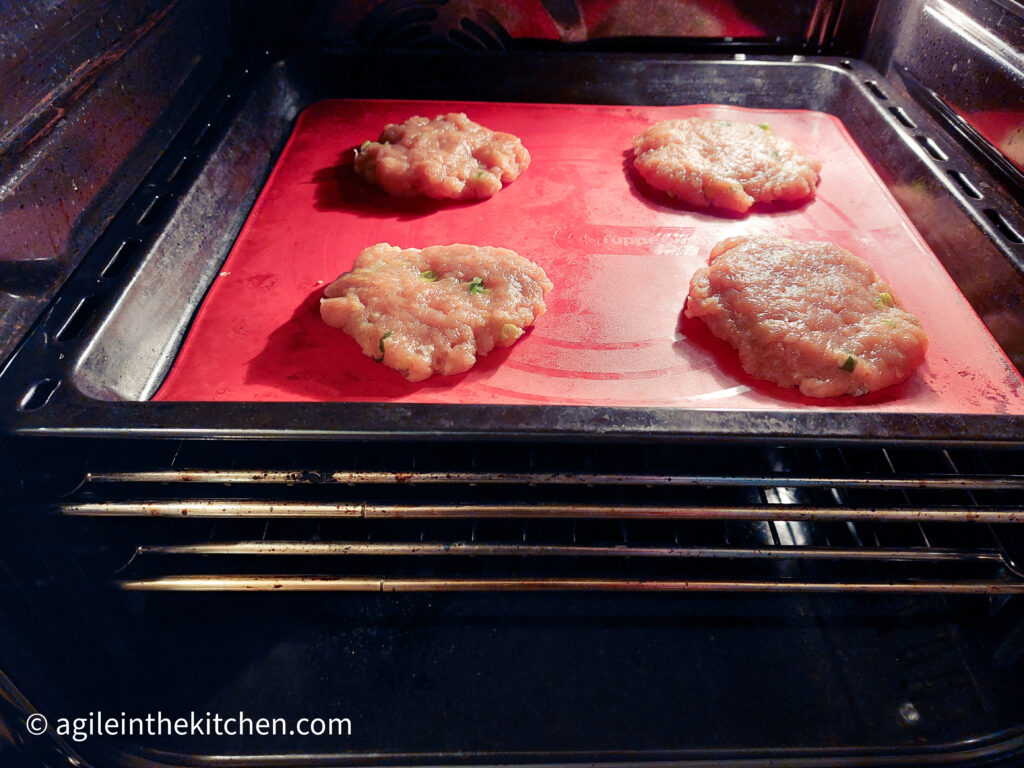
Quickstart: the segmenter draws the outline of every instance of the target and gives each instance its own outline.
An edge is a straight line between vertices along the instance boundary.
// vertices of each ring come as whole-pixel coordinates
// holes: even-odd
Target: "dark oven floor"
[[[166,648],[164,663],[146,664],[153,681],[127,691],[143,708],[186,711],[201,706],[226,715],[241,709],[252,715],[351,718],[352,736],[342,740],[281,740],[281,750],[435,753],[548,752],[640,758],[648,751],[736,755],[747,749],[755,752],[908,747],[968,740],[999,729],[989,697],[998,695],[991,679],[979,682],[960,648],[970,631],[955,624],[972,613],[954,614],[940,600],[721,596],[419,596],[283,601],[244,595],[246,621],[224,618],[222,599],[148,598],[137,648]],[[252,738],[211,742],[211,751],[250,752]],[[148,692],[173,690],[179,680],[176,701],[147,697]],[[125,706],[114,697],[108,708]]]
[[[345,719],[345,736],[215,736],[92,738],[80,744],[83,754],[133,753],[179,763],[201,755],[255,756],[252,764],[265,765],[266,755],[320,756],[314,764],[486,764],[763,758],[818,758],[826,766],[843,756],[858,764],[882,765],[891,757],[915,755],[919,765],[997,742],[1021,714],[1019,650],[992,648],[990,630],[1009,617],[992,618],[987,600],[926,597],[683,595],[344,595],[134,595],[126,607],[135,621],[120,621],[126,653],[98,686],[87,680],[66,680],[67,710],[50,716],[88,717],[95,713],[127,716],[284,718],[290,729],[301,718]]]

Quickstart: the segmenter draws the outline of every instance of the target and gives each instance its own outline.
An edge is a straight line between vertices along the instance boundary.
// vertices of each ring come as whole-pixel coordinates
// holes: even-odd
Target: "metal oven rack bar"
[[[888,449],[784,450],[781,459],[770,449],[748,449],[743,463],[772,467],[740,476],[634,468],[621,473],[602,471],[602,460],[585,459],[581,471],[523,471],[520,467],[546,459],[515,459],[502,470],[417,468],[423,457],[414,452],[402,469],[275,466],[265,469],[220,466],[91,470],[71,495],[52,506],[67,521],[86,521],[113,530],[124,518],[137,520],[129,529],[143,540],[129,542],[113,578],[120,588],[135,591],[691,591],[1011,594],[1024,592],[1024,573],[1017,564],[1017,529],[1024,513],[1014,501],[1024,489],[1024,476],[1001,466],[958,469],[961,459],[942,449],[917,449],[904,456]],[[852,467],[867,460],[877,473],[868,477]],[[671,452],[661,469],[668,470],[681,457]]]

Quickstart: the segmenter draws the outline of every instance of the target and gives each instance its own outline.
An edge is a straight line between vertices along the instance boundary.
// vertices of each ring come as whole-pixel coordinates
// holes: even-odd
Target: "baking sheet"
[[[761,410],[824,409],[949,413],[1024,414],[1024,390],[1021,379],[836,118],[817,112],[765,110],[711,105],[657,107],[354,100],[326,100],[305,110],[223,267],[207,295],[156,401],[390,401],[432,403],[535,403]],[[680,315],[692,273],[706,262],[711,246],[727,236],[758,233],[833,241],[868,260],[923,323],[932,340],[926,362],[908,382],[861,398],[812,399],[745,375],[732,349]],[[509,247],[540,264],[555,283],[545,316],[512,347],[492,352],[465,374],[409,384],[395,371],[364,357],[353,339],[321,322],[317,306],[324,286],[350,267],[361,249],[380,241],[407,248],[458,242]],[[632,137],[657,120],[692,116],[761,122],[824,161],[817,197],[799,205],[757,205],[746,215],[724,215],[683,207],[646,185],[630,168]],[[532,165],[519,179],[488,200],[468,202],[392,199],[353,173],[353,149],[378,135],[384,123],[460,110],[487,127],[517,134],[532,154]]]

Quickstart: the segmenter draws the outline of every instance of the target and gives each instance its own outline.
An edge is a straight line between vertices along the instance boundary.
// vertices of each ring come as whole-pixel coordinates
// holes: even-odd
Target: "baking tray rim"
[[[304,440],[342,439],[367,440],[561,440],[700,441],[709,439],[742,442],[780,441],[813,443],[832,442],[884,445],[892,443],[930,445],[1018,445],[1024,441],[1024,416],[934,413],[761,412],[695,409],[546,405],[497,405],[397,403],[327,403],[157,402],[149,403],[93,401],[76,392],[68,392],[60,406],[63,415],[52,412],[34,414],[21,411],[0,421],[3,431],[18,435],[81,437],[145,437]]]

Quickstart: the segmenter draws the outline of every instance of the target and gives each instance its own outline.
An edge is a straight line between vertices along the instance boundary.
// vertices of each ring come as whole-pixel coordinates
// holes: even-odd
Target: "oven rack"
[[[149,466],[109,466],[98,456],[71,492],[52,502],[51,509],[73,526],[83,559],[97,562],[119,588],[136,591],[587,591],[904,592],[1003,594],[1024,592],[1020,498],[1024,476],[1014,470],[1020,450],[675,446],[623,452],[613,446],[491,445],[333,447],[336,461],[326,466],[320,446],[268,446],[258,465],[242,455],[221,456],[220,467],[209,464],[210,446],[180,444],[171,459]],[[561,469],[536,471],[553,466],[551,456],[561,454]],[[727,465],[746,471],[731,475]]]

